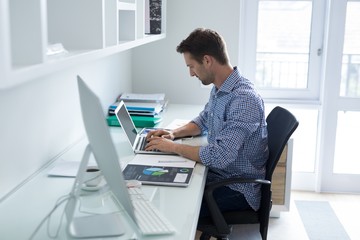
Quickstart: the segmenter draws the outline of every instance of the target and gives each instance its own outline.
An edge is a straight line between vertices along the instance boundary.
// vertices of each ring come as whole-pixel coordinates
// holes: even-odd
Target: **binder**
[[[162,32],[161,24],[162,20],[162,0],[145,0],[145,34],[161,34]]]
[[[146,127],[153,127],[157,124],[162,121],[162,118],[160,117],[153,117],[135,116],[131,116],[132,119],[135,125],[135,127],[141,128]],[[120,127],[120,123],[118,121],[116,116],[114,115],[107,117],[107,122],[109,126],[115,126]]]

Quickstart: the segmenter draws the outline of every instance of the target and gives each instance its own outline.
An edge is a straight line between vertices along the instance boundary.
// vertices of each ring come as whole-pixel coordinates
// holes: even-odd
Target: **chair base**
[[[210,240],[210,239],[212,236],[205,233],[202,233],[200,237],[200,240]],[[215,239],[220,240],[229,240],[229,238],[227,237],[218,237]]]
[[[213,237],[205,233],[202,233],[200,237],[200,240],[210,240],[210,238]],[[229,238],[227,237],[218,237],[215,239],[220,240],[229,240]]]
[[[200,240],[210,240],[211,237],[215,238],[218,240],[229,240],[229,235],[231,234],[232,230],[232,226],[229,226],[230,230],[231,231],[227,234],[222,234],[218,233],[215,226],[213,225],[202,225],[200,228],[198,225],[198,230],[202,232],[201,237],[200,235]]]

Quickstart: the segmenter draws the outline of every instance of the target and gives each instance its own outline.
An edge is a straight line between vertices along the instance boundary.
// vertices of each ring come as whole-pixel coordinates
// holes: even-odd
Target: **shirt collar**
[[[240,77],[240,74],[236,66],[233,69],[233,71],[223,83],[220,88],[217,92],[223,92],[228,93],[232,91],[235,86],[237,81],[239,81]]]

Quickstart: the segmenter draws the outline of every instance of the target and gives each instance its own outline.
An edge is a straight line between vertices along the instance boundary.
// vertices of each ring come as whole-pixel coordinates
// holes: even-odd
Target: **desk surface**
[[[53,163],[38,174],[0,204],[0,236],[10,239],[28,239],[41,221],[51,210],[54,206],[59,198],[69,193],[75,178],[55,177],[48,177],[47,172],[53,167]],[[154,194],[154,203],[159,209],[170,221],[175,226],[177,230],[175,234],[162,237],[147,237],[143,239],[176,239],[180,240],[191,239],[195,237],[197,221],[201,203],[202,195],[205,183],[206,168],[202,164],[197,164],[190,184],[187,188],[177,187],[143,186],[142,187],[145,194],[150,192]],[[192,119],[202,110],[202,106],[170,104],[163,114],[164,119],[159,126],[167,126],[173,119]],[[120,161],[129,161],[134,155],[123,133],[121,128],[111,127],[110,131],[120,159]],[[87,142],[85,138],[59,157],[59,159],[70,160],[80,160]],[[64,204],[59,207],[54,213],[51,219],[50,226],[51,233],[54,234],[61,220]],[[59,234],[59,239],[69,239],[70,237],[66,235],[66,221],[64,217]],[[40,230],[34,239],[47,239],[46,228],[46,222]],[[126,238],[120,237],[115,239],[128,239],[129,234],[127,231]],[[141,236],[137,236],[142,240]]]

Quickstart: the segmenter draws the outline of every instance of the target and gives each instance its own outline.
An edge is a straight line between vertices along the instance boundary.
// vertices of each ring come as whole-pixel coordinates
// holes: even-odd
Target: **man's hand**
[[[175,148],[175,144],[178,144],[174,142],[173,143],[172,139],[168,139],[170,138],[165,136],[169,136],[172,134],[167,134],[165,135],[157,136],[153,135],[152,134],[150,138],[148,138],[148,142],[145,148],[145,150],[150,151],[154,150],[158,150],[162,152],[174,152]]]
[[[158,130],[153,130],[149,132],[148,131],[147,137],[146,137],[148,141],[152,138],[155,137],[160,137],[173,140],[175,139],[175,137],[172,132],[167,130],[160,129]]]

